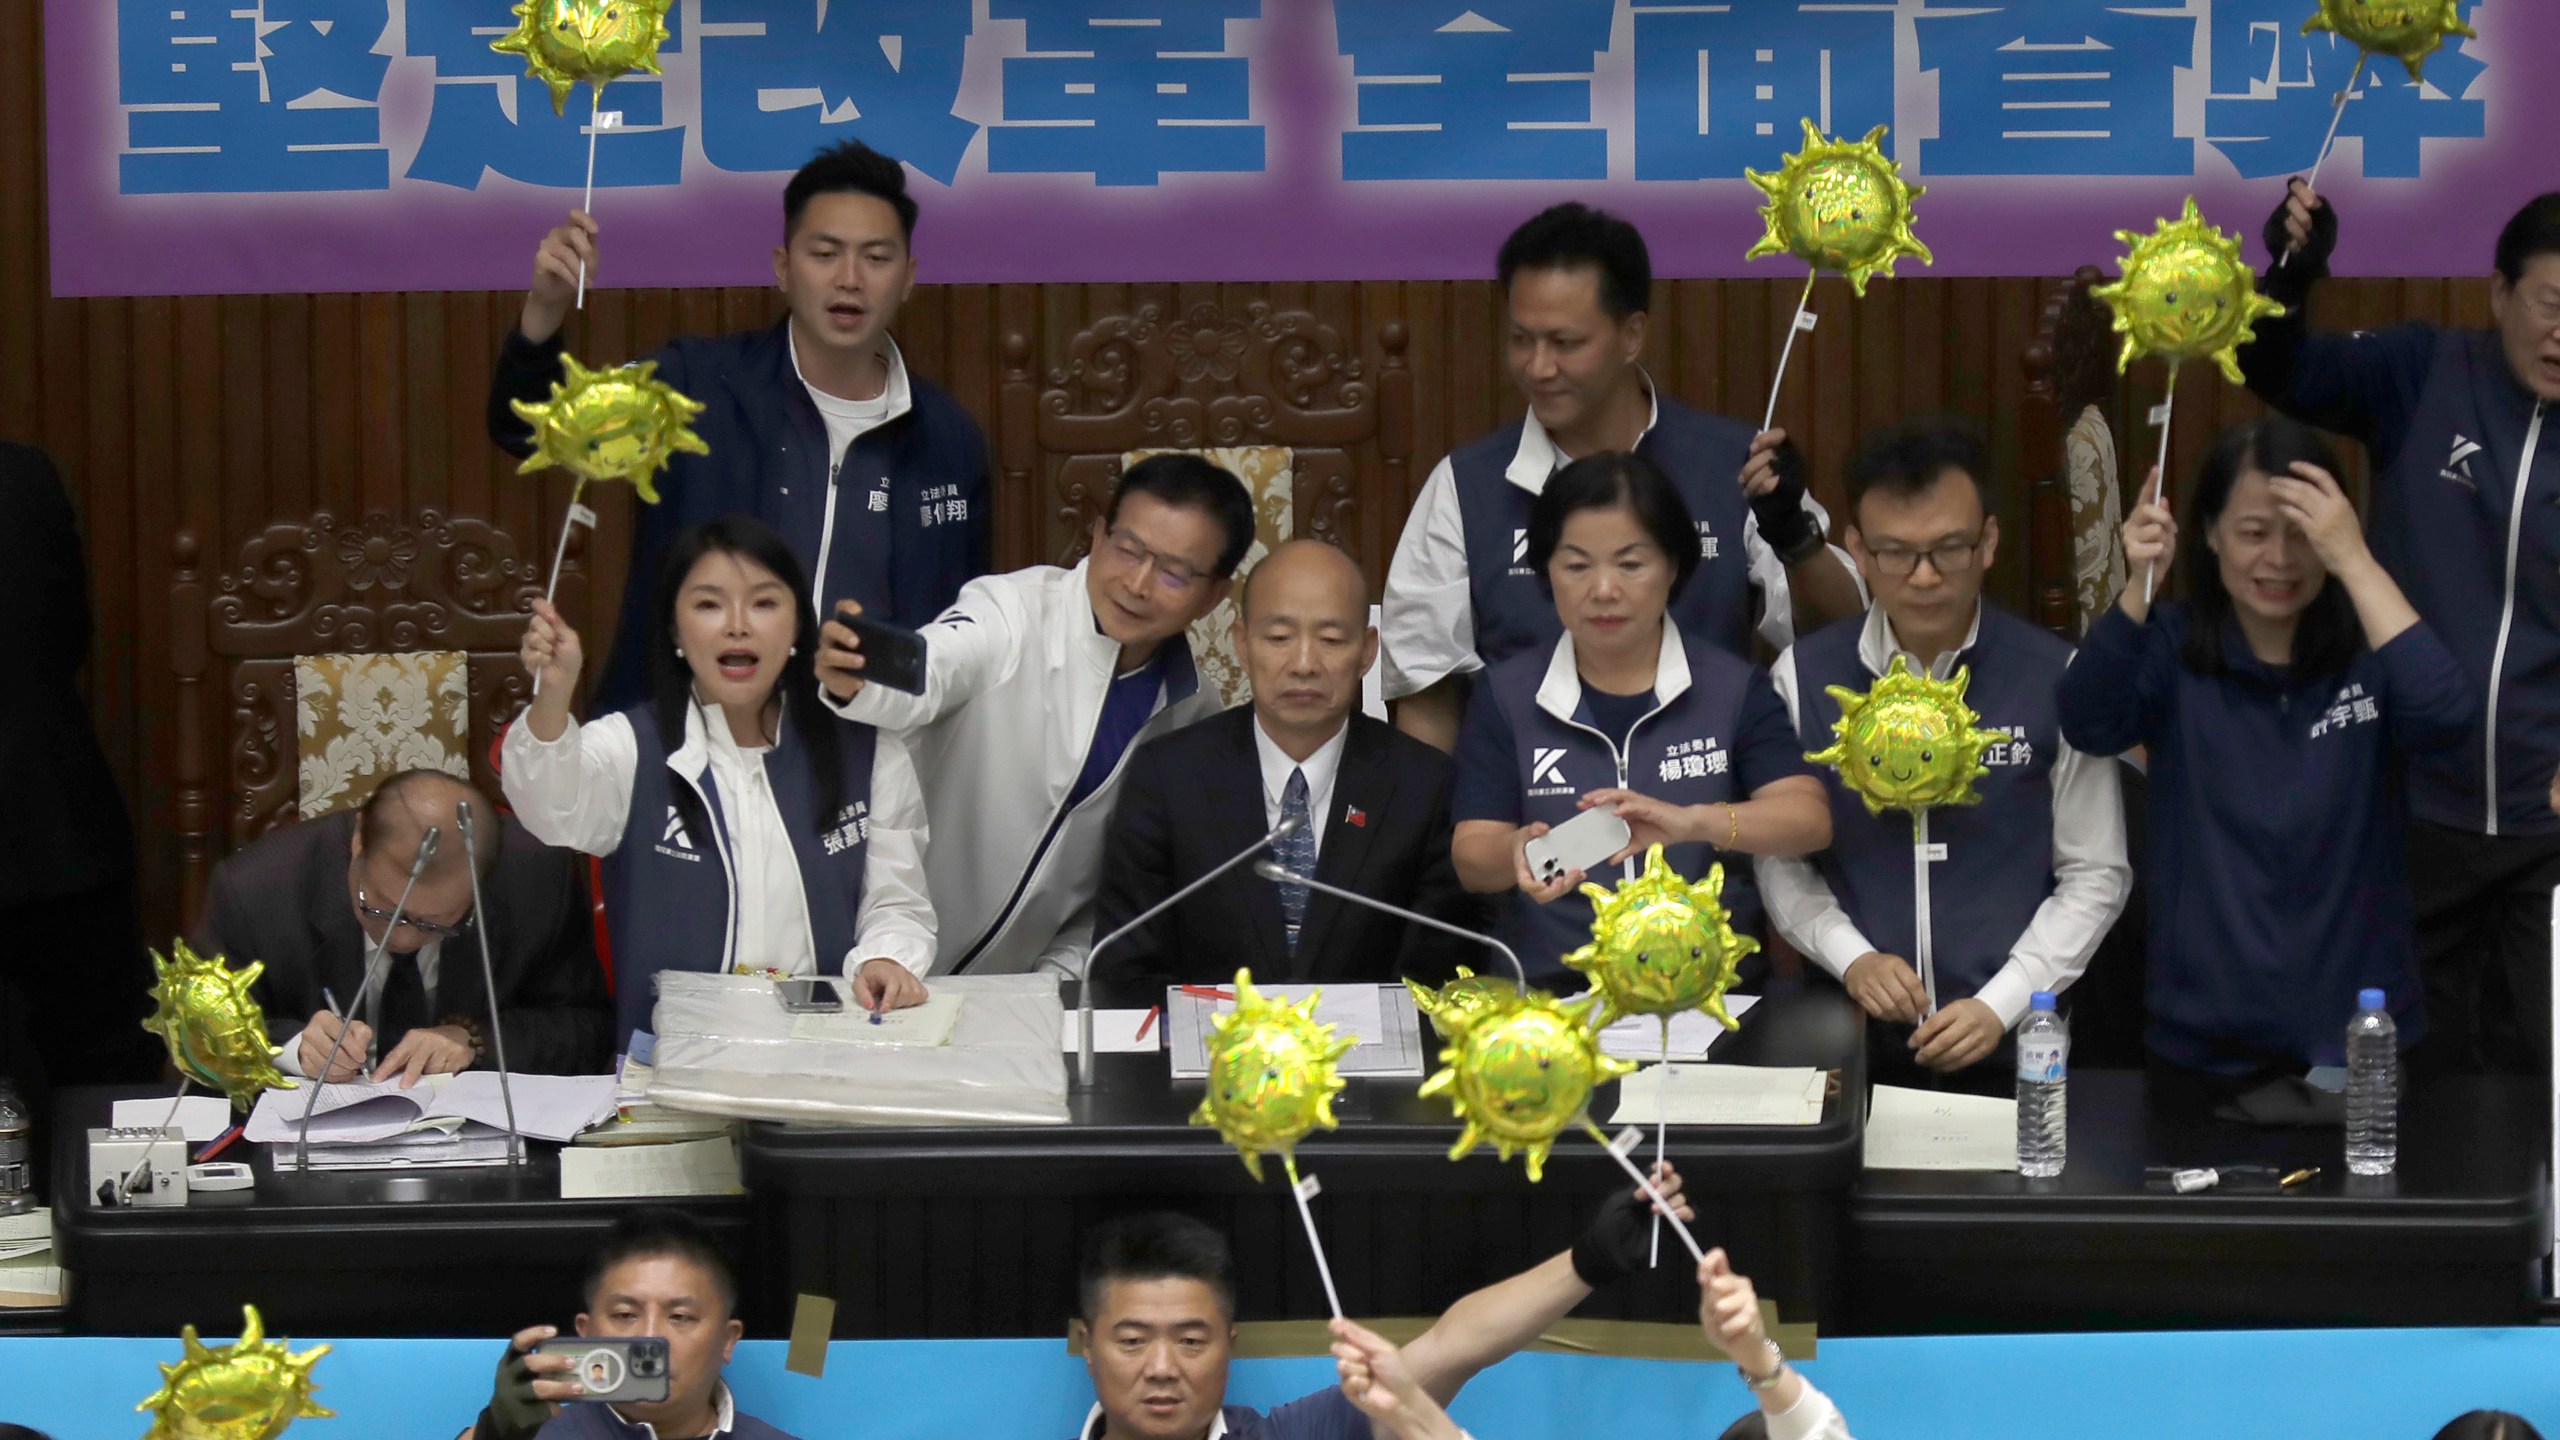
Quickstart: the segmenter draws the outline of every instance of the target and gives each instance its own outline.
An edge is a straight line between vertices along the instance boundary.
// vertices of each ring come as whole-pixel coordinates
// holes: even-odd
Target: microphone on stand
[[[349,1014],[363,1014],[368,996],[377,992],[388,956],[389,940],[400,924],[415,884],[433,859],[440,836],[440,828],[431,826],[423,834],[404,887],[378,942],[367,959],[366,968],[357,993],[348,1010],[336,1013],[340,1023],[337,1037],[316,1075],[310,1077],[312,1087],[301,1122],[297,1145],[296,1169],[307,1169],[309,1128],[321,1091],[347,1036]]]
[[[492,939],[489,914],[483,903],[472,807],[468,801],[457,801],[457,827],[463,840],[473,903],[472,913],[477,919],[477,940],[489,1014],[489,1033],[507,1122],[510,1165],[524,1163],[523,1147],[512,1104],[511,1080],[506,1056],[491,954]]]
[[[1094,1079],[1094,1055],[1092,1044],[1094,1001],[1093,966],[1105,948],[1133,932],[1249,858],[1297,832],[1305,822],[1301,817],[1291,816],[1285,818],[1268,833],[1105,936],[1088,951],[1080,988],[1078,1012],[1078,1088],[1090,1090]]]
[[[1509,962],[1522,993],[1526,994],[1529,988],[1522,962],[1510,946],[1496,939],[1442,921],[1420,912],[1292,872],[1277,861],[1265,860],[1255,866],[1256,874],[1277,884],[1304,886],[1312,890],[1488,947],[1498,952]]]

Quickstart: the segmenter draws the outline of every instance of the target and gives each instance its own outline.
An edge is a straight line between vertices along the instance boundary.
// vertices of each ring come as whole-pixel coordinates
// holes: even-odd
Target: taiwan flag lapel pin
[[[1344,819],[1346,823],[1354,827],[1365,828],[1367,818],[1365,812],[1358,807],[1346,805]]]

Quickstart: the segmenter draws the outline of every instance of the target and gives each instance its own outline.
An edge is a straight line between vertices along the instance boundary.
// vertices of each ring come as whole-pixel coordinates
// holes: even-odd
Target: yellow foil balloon
[[[551,92],[556,114],[564,112],[567,94],[578,82],[593,85],[599,107],[601,91],[608,82],[634,70],[661,73],[657,53],[670,36],[665,18],[673,0],[522,0],[512,8],[520,23],[515,31],[490,46],[494,51],[524,56],[531,74],[545,82]]]
[[[1934,262],[1930,251],[1912,234],[1912,201],[1926,190],[1908,186],[1900,177],[1898,164],[1884,155],[1880,143],[1888,127],[1876,126],[1860,143],[1826,139],[1812,119],[1803,120],[1805,149],[1785,157],[1779,172],[1746,171],[1746,177],[1770,198],[1762,210],[1768,233],[1745,255],[1746,260],[1777,253],[1792,253],[1817,268],[1845,274],[1861,297],[1872,274],[1892,275],[1896,258],[1907,253],[1926,265]]]
[[[687,425],[705,407],[654,378],[655,361],[591,371],[564,352],[562,362],[566,379],[554,382],[547,403],[510,402],[516,414],[533,426],[534,452],[519,467],[520,474],[558,465],[587,482],[628,480],[641,500],[654,504],[660,499],[653,480],[677,452],[709,454],[708,446]]]
[[[1207,1092],[1191,1123],[1212,1125],[1237,1150],[1252,1177],[1262,1179],[1260,1156],[1274,1152],[1291,1159],[1295,1144],[1315,1127],[1336,1128],[1330,1100],[1345,1085],[1336,1072],[1336,1062],[1358,1042],[1351,1038],[1333,1039],[1336,1026],[1312,1019],[1320,991],[1294,1003],[1259,994],[1247,969],[1236,975],[1237,1007],[1215,1019],[1208,1046]]]
[[[244,1305],[244,1329],[237,1342],[206,1348],[192,1323],[182,1330],[183,1353],[179,1363],[161,1363],[162,1387],[135,1408],[155,1415],[144,1440],[275,1440],[297,1419],[331,1417],[336,1413],[313,1402],[311,1368],[333,1348],[325,1343],[296,1356],[285,1343],[266,1340],[256,1307]]]
[[[1756,939],[1736,934],[1720,898],[1725,876],[1722,864],[1712,865],[1705,880],[1692,885],[1668,865],[1661,844],[1650,847],[1643,872],[1614,891],[1588,882],[1579,888],[1594,902],[1593,942],[1562,957],[1562,963],[1585,974],[1604,1003],[1593,1022],[1598,1029],[1629,1015],[1665,1016],[1692,1009],[1704,1010],[1730,1030],[1739,1028],[1721,1000],[1743,956],[1761,949]]]
[[[1435,1030],[1445,1039],[1453,1035],[1452,1022],[1518,992],[1513,981],[1490,976],[1478,976],[1468,967],[1458,966],[1457,977],[1435,989],[1409,979],[1403,982],[1415,998],[1417,1008],[1430,1019]]]
[[[264,1014],[248,991],[264,969],[259,961],[237,971],[228,969],[222,956],[200,956],[181,940],[172,943],[172,958],[150,952],[158,981],[149,992],[157,1007],[142,1027],[163,1038],[173,1063],[190,1080],[227,1095],[235,1109],[248,1110],[261,1092],[270,1088],[296,1088],[272,1063],[277,1052],[269,1041]]]
[[[1581,1115],[1596,1084],[1632,1072],[1636,1067],[1603,1054],[1588,1018],[1598,996],[1562,1003],[1541,992],[1496,998],[1473,1012],[1450,1020],[1455,1033],[1439,1057],[1444,1066],[1419,1089],[1420,1096],[1447,1095],[1464,1126],[1448,1157],[1455,1161],[1489,1138],[1505,1161],[1521,1150],[1528,1179],[1538,1181],[1554,1139]]]
[[[1961,665],[1948,680],[1936,681],[1912,674],[1903,655],[1896,654],[1887,671],[1864,695],[1836,685],[1826,689],[1842,711],[1834,723],[1835,743],[1825,750],[1808,753],[1807,761],[1835,767],[1847,788],[1859,795],[1872,815],[1887,809],[1913,811],[1977,803],[1973,782],[1985,772],[1982,757],[1987,749],[2009,737],[1975,728],[1980,717],[1963,702],[1970,671]]]
[[[2254,275],[2241,258],[2239,240],[2214,228],[2201,217],[2196,200],[2190,195],[2177,222],[2162,220],[2152,235],[2120,230],[2115,237],[2132,248],[2121,264],[2122,278],[2091,291],[2114,310],[2114,330],[2126,337],[2119,358],[2120,372],[2141,355],[2158,355],[2175,365],[2189,359],[2211,358],[2233,384],[2243,380],[2235,350],[2253,340],[2256,320],[2284,315],[2286,307],[2257,293]]]
[[[2460,19],[2458,0],[2318,0],[2318,11],[2301,29],[2304,35],[2326,30],[2345,38],[2370,55],[2386,55],[2401,60],[2412,82],[2420,80],[2423,64],[2451,34],[2476,39],[2478,33]]]

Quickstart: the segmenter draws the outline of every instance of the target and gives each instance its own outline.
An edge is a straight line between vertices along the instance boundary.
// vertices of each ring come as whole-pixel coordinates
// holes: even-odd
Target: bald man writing
[[[1252,701],[1156,739],[1134,752],[1106,843],[1095,933],[1108,933],[1297,814],[1307,823],[1274,853],[1298,872],[1471,929],[1483,928],[1481,902],[1460,887],[1450,861],[1452,764],[1446,755],[1356,711],[1379,638],[1368,622],[1368,586],[1356,564],[1328,542],[1296,539],[1269,553],[1247,580],[1232,637],[1252,683]],[[1228,981],[1242,964],[1263,980],[1299,982],[1446,978],[1461,962],[1482,968],[1484,952],[1457,939],[1300,887],[1279,886],[1239,866],[1101,956],[1094,979],[1107,1003],[1156,1004],[1168,984]]]
[[[371,1077],[413,1085],[423,1076],[494,1065],[480,947],[488,943],[510,1066],[519,1072],[600,1073],[609,1061],[610,1013],[594,951],[582,866],[570,852],[542,847],[467,783],[438,771],[413,769],[383,780],[362,807],[275,829],[227,859],[215,872],[194,942],[199,950],[266,967],[254,988],[285,1072],[340,1081]],[[411,888],[409,873],[428,829],[439,831],[437,849]],[[378,988],[363,990],[367,961],[377,944],[387,951]],[[475,821],[476,853],[461,838],[458,809],[467,802]],[[474,913],[471,870],[477,865],[488,915]]]

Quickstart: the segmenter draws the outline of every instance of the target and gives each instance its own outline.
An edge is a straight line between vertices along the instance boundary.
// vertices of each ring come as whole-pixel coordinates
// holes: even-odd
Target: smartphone
[[[1524,853],[1532,876],[1544,885],[1571,871],[1592,871],[1626,848],[1632,838],[1630,828],[1614,811],[1604,807],[1585,810],[1543,835],[1527,842]]]
[[[864,682],[920,696],[925,690],[927,642],[917,631],[863,614],[845,614],[840,610],[836,618],[855,633],[864,662],[860,675]]]
[[[820,1014],[841,1013],[845,1007],[844,996],[834,980],[821,978],[777,979],[774,983],[782,1005],[786,1012],[798,1014]]]
[[[649,1402],[666,1400],[670,1393],[669,1342],[661,1336],[617,1337],[561,1336],[537,1343],[534,1354],[569,1356],[575,1363],[569,1376],[583,1386],[578,1402]]]

